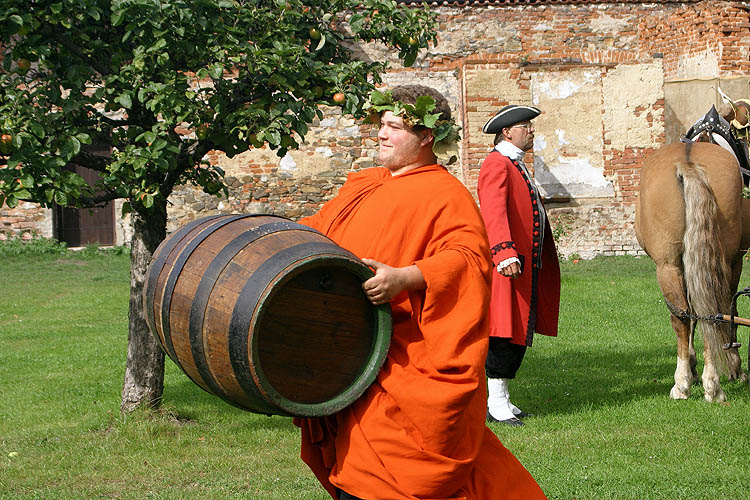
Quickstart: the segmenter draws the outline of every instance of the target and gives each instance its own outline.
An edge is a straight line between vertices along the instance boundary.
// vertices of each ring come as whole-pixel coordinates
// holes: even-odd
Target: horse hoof
[[[675,385],[670,392],[670,398],[676,400],[681,400],[688,399],[690,393],[689,389],[683,389]]]
[[[713,403],[720,403],[725,401],[726,399],[724,392],[721,389],[713,393],[707,392],[704,393],[704,397],[706,401]]]
[[[736,372],[730,372],[727,378],[728,378],[729,381],[737,381],[744,382],[746,379],[746,375],[744,372],[738,371]]]

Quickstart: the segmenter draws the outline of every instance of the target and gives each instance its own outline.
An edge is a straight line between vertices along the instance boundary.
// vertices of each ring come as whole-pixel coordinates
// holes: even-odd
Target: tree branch
[[[96,155],[87,151],[81,150],[78,154],[71,159],[71,163],[72,163],[100,172],[105,172],[110,162],[111,158],[107,156]]]
[[[83,208],[96,208],[102,206],[108,202],[121,198],[116,191],[110,191],[103,193],[93,196],[94,197],[80,198],[79,201]]]
[[[137,125],[137,122],[129,119],[127,120],[116,120],[108,117],[102,113],[99,113],[100,120],[114,128],[125,126]]]
[[[75,45],[71,40],[64,36],[60,38],[60,42],[65,48],[78,57],[83,61],[88,64],[96,71],[103,76],[109,74],[108,68],[100,65],[92,58],[88,57],[81,51],[79,46]]]

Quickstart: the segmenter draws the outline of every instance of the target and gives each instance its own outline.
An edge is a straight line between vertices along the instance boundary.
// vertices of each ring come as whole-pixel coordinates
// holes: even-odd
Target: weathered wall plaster
[[[719,74],[719,65],[720,55],[706,42],[706,46],[705,50],[683,54],[678,58],[677,65],[677,78],[694,78],[717,77]]]
[[[600,72],[595,69],[576,69],[562,72],[553,71],[533,73],[531,80],[531,89],[534,105],[542,109],[543,114],[535,120],[534,160],[535,174],[538,183],[548,196],[576,198],[587,197],[611,197],[614,193],[611,182],[605,179],[603,172],[601,103],[602,93]]]
[[[654,104],[663,99],[663,71],[660,58],[649,63],[620,65],[606,73],[603,78],[603,114],[605,134],[605,140],[609,141],[612,149],[623,150],[627,148],[639,147],[644,148],[653,146],[657,138],[663,135],[663,110],[653,108]]]

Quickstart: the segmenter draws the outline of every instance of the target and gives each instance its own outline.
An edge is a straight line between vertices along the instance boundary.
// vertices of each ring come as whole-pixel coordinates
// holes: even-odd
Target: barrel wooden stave
[[[164,294],[169,291],[166,285],[168,277],[177,278],[170,298],[168,322],[170,332],[169,336],[173,350],[173,359],[194,382],[204,389],[226,399],[224,392],[220,387],[214,384],[212,378],[201,375],[197,367],[189,333],[189,323],[190,315],[185,312],[190,311],[197,288],[209,265],[218,252],[224,247],[225,243],[265,222],[269,223],[269,218],[250,218],[236,219],[231,223],[218,226],[227,219],[212,220],[197,227],[175,247],[167,260],[156,287],[164,293],[154,301],[154,307],[162,321],[157,321],[157,325],[163,325],[165,298]],[[240,398],[239,404],[251,404],[251,398]],[[184,260],[184,265],[178,267],[179,260]],[[197,243],[196,247],[191,252],[191,246]],[[160,337],[164,338],[163,330]]]
[[[262,413],[311,416],[330,414],[349,403],[352,392],[365,390],[363,370],[371,370],[366,376],[371,383],[384,358],[390,334],[390,309],[374,308],[365,297],[360,283],[372,273],[358,259],[315,231],[274,216],[219,216],[193,222],[189,231],[181,229],[157,249],[152,262],[161,265],[160,269],[150,267],[144,291],[151,329],[168,354],[197,385],[235,406]],[[298,310],[304,310],[304,317],[289,314]]]
[[[282,233],[273,233],[255,241],[236,255],[232,261],[219,276],[211,292],[209,301],[210,306],[206,311],[203,323],[204,338],[204,349],[212,377],[218,382],[226,394],[226,398],[247,406],[255,404],[259,396],[264,398],[263,394],[256,392],[258,383],[254,378],[254,385],[241,385],[237,378],[232,361],[230,345],[230,326],[234,309],[242,290],[241,285],[251,279],[252,273],[279,245],[287,244],[291,241],[319,241],[320,235],[304,231],[286,231]],[[251,357],[251,345],[248,345],[247,357]],[[245,311],[246,315],[253,315],[255,311]],[[252,377],[252,373],[245,373],[247,379]],[[252,330],[243,334],[252,336]]]

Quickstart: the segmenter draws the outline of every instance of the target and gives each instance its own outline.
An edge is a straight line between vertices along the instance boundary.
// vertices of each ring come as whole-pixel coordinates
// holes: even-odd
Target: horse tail
[[[708,182],[704,169],[690,160],[690,144],[687,144],[685,160],[676,164],[677,176],[681,181],[685,206],[685,229],[683,239],[683,257],[684,277],[689,306],[696,315],[703,317],[729,312],[731,297],[729,296],[731,271],[724,251],[719,224],[719,212],[715,196]],[[727,354],[722,346],[730,341],[729,324],[710,321],[701,321],[704,342],[708,347],[717,368],[722,372],[727,372]]]

